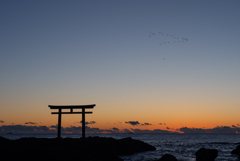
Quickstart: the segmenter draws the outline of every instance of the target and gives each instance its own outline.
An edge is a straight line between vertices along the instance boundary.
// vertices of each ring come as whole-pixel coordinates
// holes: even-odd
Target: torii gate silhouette
[[[82,114],[82,138],[85,138],[85,114],[92,114],[92,112],[85,112],[86,107],[88,109],[95,107],[94,106],[96,105],[94,104],[90,105],[49,105],[47,106],[51,108],[49,109],[58,109],[58,112],[53,112],[50,114],[58,114],[58,136],[56,137],[61,138],[61,115],[64,114]],[[73,109],[82,109],[82,112],[73,112]],[[62,109],[70,109],[70,112],[62,112]]]

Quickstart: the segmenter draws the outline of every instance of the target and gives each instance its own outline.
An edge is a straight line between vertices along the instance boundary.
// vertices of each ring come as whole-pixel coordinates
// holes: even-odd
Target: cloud
[[[59,124],[50,126],[50,128],[58,128],[58,125]]]
[[[229,127],[231,126],[219,126],[209,129],[197,128],[193,128],[183,127],[178,130],[185,133],[235,133],[240,132],[240,127],[235,126],[233,125],[234,126]]]
[[[58,125],[52,125],[48,127],[46,126],[37,126],[27,125],[29,126],[23,125],[2,125],[4,126],[0,126],[0,133],[5,134],[8,132],[11,132],[15,134],[57,134],[57,131]],[[85,125],[85,129],[86,133],[115,133],[119,131],[119,129],[114,127],[115,128],[109,129],[105,129],[93,128],[86,126]],[[71,126],[69,127],[61,127],[61,131],[63,135],[65,133],[80,134],[82,131],[82,127],[80,126]]]
[[[189,133],[207,133],[206,129],[198,128],[193,128],[183,127],[179,129],[180,132]]]
[[[118,122],[114,123],[115,124],[122,124],[122,122],[116,121]]]
[[[154,128],[153,133],[174,133],[176,132],[172,132],[167,130],[158,129],[155,129]]]
[[[166,123],[159,123],[159,125],[166,125]]]
[[[118,132],[120,130],[117,128],[113,127],[112,130]]]
[[[140,124],[138,121],[129,121],[124,123],[129,124],[133,126],[136,126]]]
[[[11,132],[15,134],[57,134],[58,125],[52,125],[48,127],[47,126],[43,126],[25,125],[2,125],[4,126],[0,126],[0,134],[5,134],[9,132]],[[85,125],[85,129],[86,133],[119,133],[126,132],[126,130],[122,131],[115,127],[108,129],[90,128],[92,127],[86,126]],[[69,127],[61,127],[61,130],[62,134],[70,134],[68,133],[75,134],[81,134],[82,132],[82,127],[80,126],[71,126]],[[91,121],[90,124],[96,123]]]
[[[89,122],[85,122],[85,125],[92,124],[96,124],[96,121],[91,121]],[[79,122],[82,123],[82,121]]]
[[[137,121],[129,121],[124,123],[129,124],[133,126],[138,126],[139,125],[144,126],[153,125],[150,123],[143,123],[141,124]]]
[[[145,124],[140,124],[144,126],[147,125],[153,125],[149,123],[143,123]]]
[[[240,127],[238,126],[233,125],[231,126],[217,126],[213,128],[209,129],[204,128],[193,128],[183,127],[179,129],[175,130],[178,132],[167,131],[171,128],[167,127],[166,126],[166,130],[158,129],[151,130],[145,129],[132,129],[134,128],[129,129],[125,129],[121,130],[115,127],[109,128],[111,129],[106,129],[92,128],[88,126],[85,126],[86,133],[133,133],[131,132],[138,133],[175,133],[179,132],[190,133],[240,133]],[[26,125],[4,125],[0,126],[0,134],[5,134],[9,132],[11,132],[15,134],[57,134],[57,131],[58,125],[44,126],[38,126],[30,124]],[[68,127],[61,127],[62,134],[70,134],[68,133],[77,134],[81,134],[82,132],[82,127],[80,126],[72,126]],[[130,121],[126,123],[133,125],[133,126],[138,125],[142,125],[137,121]]]
[[[53,130],[48,129],[50,128],[46,126],[34,126],[18,125],[2,125],[4,126],[0,126],[0,132],[3,133],[11,132],[20,134],[22,133],[26,133],[30,134],[35,133],[48,133],[52,131]]]
[[[150,133],[151,131],[152,130],[144,129],[145,130],[139,129],[130,129],[135,133]]]
[[[74,133],[78,134],[82,132],[82,127],[80,126],[76,127],[78,126],[72,126],[64,128],[63,127],[61,128],[63,133],[65,132],[67,133],[71,133],[75,134]],[[85,126],[85,129],[86,133],[99,133],[110,132],[114,132],[114,130],[102,130],[98,128],[92,128],[88,126]]]
[[[25,124],[35,124],[37,123],[31,122],[25,122]]]
[[[125,133],[131,133],[134,132],[129,129],[124,129],[120,132]]]
[[[4,121],[0,120],[0,123],[4,123]]]
[[[39,126],[33,125],[29,124],[31,125],[6,125],[0,126],[0,134],[5,134],[9,132],[11,132],[15,134],[57,134],[58,125],[44,126]],[[106,129],[92,128],[88,126],[85,126],[85,129],[86,133],[133,133],[131,132],[138,133],[173,133],[173,132],[165,130],[158,129],[152,130],[144,129],[146,130],[138,129],[125,129],[121,130],[115,127],[109,128],[111,129]],[[71,126],[67,127],[61,127],[61,130],[62,134],[81,134],[82,132],[82,127],[80,126]],[[140,124],[140,123],[136,121],[135,124]],[[130,123],[132,123],[131,120]]]
[[[144,129],[145,130],[139,129],[131,129],[132,132],[137,133],[174,133],[176,132],[167,131],[169,130],[156,129],[152,130]]]
[[[15,134],[57,134],[57,131],[58,125],[52,125],[48,127],[46,126],[25,125],[2,125],[4,126],[0,126],[0,132],[1,134],[5,134],[9,132],[11,132]],[[92,127],[86,126],[85,127],[86,133],[133,133],[131,132],[138,133],[172,133],[172,132],[165,130],[158,129],[152,130],[132,129],[127,129],[119,130],[119,129],[115,127],[108,129],[90,128]],[[68,133],[77,134],[81,134],[82,132],[82,127],[80,126],[71,126],[69,127],[61,127],[61,130],[62,134],[70,134]]]

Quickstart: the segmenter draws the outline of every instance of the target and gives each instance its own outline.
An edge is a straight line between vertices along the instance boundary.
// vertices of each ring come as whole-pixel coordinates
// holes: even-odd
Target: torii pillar
[[[85,138],[85,114],[92,114],[92,112],[86,112],[85,109],[87,108],[89,109],[94,107],[96,105],[94,104],[90,105],[59,105],[61,106],[55,105],[49,105],[47,106],[51,108],[49,109],[58,109],[58,112],[53,112],[50,114],[58,114],[58,138],[61,138],[61,115],[64,114],[82,114],[82,138]],[[73,109],[82,109],[82,112],[73,112]],[[70,112],[62,112],[62,109],[70,109]]]

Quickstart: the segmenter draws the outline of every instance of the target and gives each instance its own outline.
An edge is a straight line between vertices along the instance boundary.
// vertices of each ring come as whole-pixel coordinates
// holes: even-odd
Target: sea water
[[[161,158],[162,155],[167,154],[171,154],[175,156],[179,161],[196,161],[195,153],[198,149],[202,148],[217,149],[218,151],[218,156],[215,161],[238,161],[238,157],[236,155],[232,155],[231,151],[237,147],[236,143],[240,143],[240,134],[90,134],[86,134],[86,137],[90,136],[109,137],[113,138],[118,139],[129,137],[139,140],[143,141],[155,147],[156,147],[156,151],[152,151],[140,153],[128,156],[119,156],[126,161],[155,161]],[[14,140],[25,137],[48,138],[55,138],[57,135],[20,135],[13,134],[9,135],[0,135],[1,136],[10,139]],[[62,137],[80,138],[82,135],[64,135],[63,133]]]

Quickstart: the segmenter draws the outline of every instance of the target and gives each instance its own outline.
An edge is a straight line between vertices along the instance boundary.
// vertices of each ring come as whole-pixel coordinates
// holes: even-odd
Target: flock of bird
[[[166,36],[172,39],[169,41],[164,41],[159,43],[159,45],[163,45],[171,43],[179,43],[188,42],[188,38],[185,38],[177,37],[171,34],[167,34],[162,32],[158,32],[157,34],[152,32],[149,33],[149,38],[151,38],[155,36],[160,36],[158,35],[162,36]]]

